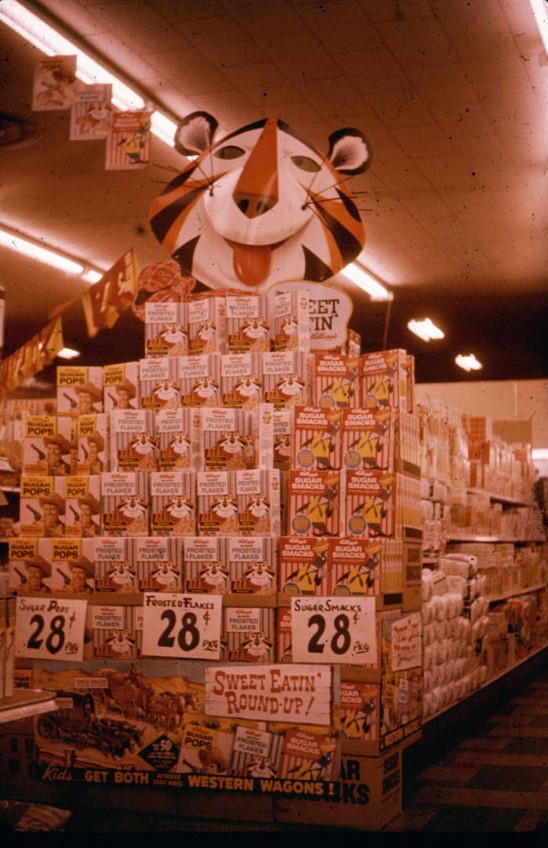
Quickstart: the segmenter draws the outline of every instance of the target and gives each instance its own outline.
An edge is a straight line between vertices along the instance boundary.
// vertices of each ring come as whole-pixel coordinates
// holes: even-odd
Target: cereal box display
[[[76,459],[77,445],[75,433],[74,419],[67,417],[48,415],[39,415],[25,414],[23,421],[23,461],[22,470],[24,474],[32,476],[36,475],[51,476],[68,475],[76,472],[77,464]]]
[[[102,531],[101,524],[101,475],[71,475],[66,478],[66,525],[65,532],[66,536],[77,536],[85,538],[91,538],[100,535]]]
[[[182,406],[182,392],[178,372],[178,357],[163,356],[165,357],[148,357],[139,361],[139,382],[141,402],[141,409],[156,410],[167,408],[176,408]]]
[[[56,372],[56,404],[57,414],[62,416],[66,415],[75,417],[99,412],[103,412],[103,366],[58,366]]]
[[[384,470],[392,470],[394,459],[394,412],[390,409],[356,407],[344,410],[343,414],[342,437],[342,466],[349,469],[368,468],[376,468]]]
[[[129,540],[131,560],[136,566],[139,592],[180,592],[182,588],[183,576],[183,556],[182,541],[173,537],[145,537]]]
[[[408,356],[405,350],[399,349],[363,353],[360,358],[360,379],[361,405],[367,407],[374,407],[402,409],[411,412],[413,407],[412,384],[409,378]]]
[[[178,409],[163,409],[155,412],[155,430],[158,440],[159,460],[159,471],[199,469],[199,416],[194,409],[186,408]]]
[[[151,503],[151,532],[152,536],[196,535],[196,476],[194,471],[159,471],[149,474],[149,488]]]
[[[379,739],[380,718],[381,714],[380,693],[380,684],[354,680],[340,680],[339,700],[334,709],[335,719],[335,724],[342,738],[375,741]]]
[[[184,591],[189,593],[222,594],[229,592],[229,571],[224,559],[224,540],[214,536],[187,537],[182,539],[183,549],[184,581],[183,586]]]
[[[229,408],[239,408],[251,411],[255,411],[262,400],[261,357],[258,353],[245,352],[221,355],[221,394],[223,406]]]
[[[94,592],[95,582],[95,574],[93,554],[93,540],[73,538],[54,539],[42,538],[38,540],[38,556],[50,563],[51,567],[51,574],[50,585],[53,592],[81,595],[89,595]]]
[[[279,470],[259,468],[261,469],[238,470],[234,472],[236,498],[238,513],[238,535],[275,536],[281,532],[281,479]]]
[[[225,301],[226,307],[226,339],[227,351],[231,353],[262,352],[270,350],[270,327],[268,317],[268,303],[265,295],[227,292]]]
[[[64,537],[66,529],[66,477],[60,476],[30,476],[22,475],[20,485],[19,518],[19,532],[21,536],[38,537]]]
[[[297,469],[312,470],[338,470],[341,466],[341,436],[343,411],[335,407],[305,406],[295,406],[293,420],[293,440],[292,467]]]
[[[337,762],[338,756],[337,740],[330,737],[299,728],[290,728],[285,731],[283,751],[280,768],[280,777],[296,780],[319,780],[326,781],[334,779],[337,773],[338,766]]]
[[[230,471],[204,471],[196,473],[197,510],[197,525],[198,535],[239,535],[238,502],[236,496],[236,472]]]
[[[288,473],[288,502],[287,529],[289,534],[313,536],[339,536],[341,481],[341,473],[324,470],[312,470],[290,469]]]
[[[312,403],[320,406],[342,408],[360,406],[360,381],[359,358],[340,353],[314,353],[313,366]]]
[[[275,652],[274,609],[265,607],[230,607],[223,608],[223,626],[224,658],[232,662],[247,662],[266,663],[274,661]]]
[[[189,354],[198,354],[223,353],[227,352],[226,331],[226,304],[224,295],[208,292],[196,295],[188,304]]]
[[[291,608],[287,606],[279,606],[276,611],[276,654],[277,662],[282,663],[289,663],[293,662],[292,650],[292,627]]]
[[[305,289],[298,291],[285,291],[277,289],[273,293],[269,301],[270,309],[271,343],[272,350],[291,350],[310,351],[310,326],[308,293]]]
[[[305,405],[311,402],[311,383],[312,377],[311,362],[311,353],[300,351],[287,350],[285,351],[271,351],[262,355],[262,370],[263,398],[264,402],[272,404],[276,407],[293,407],[297,405]]]
[[[115,410],[110,413],[110,470],[115,471],[136,471],[151,472],[157,470],[159,463],[159,454],[158,439],[155,432],[155,414],[153,410],[138,409],[132,410]]]
[[[8,575],[8,591],[12,594],[49,594],[51,590],[50,582],[51,574],[51,565],[45,561],[37,561],[33,570],[33,562],[37,560],[38,544],[38,538],[28,538],[15,537],[8,539],[7,565]]]
[[[187,355],[189,351],[187,304],[183,301],[178,302],[170,301],[148,301],[145,305],[145,356],[172,356]]]
[[[265,730],[237,725],[235,732],[231,764],[231,773],[237,775],[246,775],[252,777],[272,778],[278,774],[283,746],[283,738],[281,734],[271,733]]]
[[[203,464],[203,470],[235,470],[255,467],[255,453],[252,428],[252,419],[249,412],[243,409],[220,407],[222,408],[204,408],[199,411],[200,454]]]
[[[221,354],[196,354],[185,357],[177,357],[176,362],[178,379],[181,390],[181,402],[183,407],[218,407],[222,405],[221,390]]]
[[[93,554],[95,565],[95,593],[132,593],[138,591],[137,574],[136,564],[132,558],[131,539],[124,537],[99,537],[94,542]]]
[[[384,538],[372,539],[362,537],[354,538],[346,536],[330,539],[331,580],[330,591],[333,595],[377,595],[383,592],[401,592],[403,588],[403,544],[401,540]]]
[[[397,474],[372,469],[347,470],[343,476],[342,505],[343,510],[341,534],[351,537],[363,537],[394,536],[397,524],[396,518]]]
[[[315,539],[309,536],[283,536],[279,538],[278,553],[279,583],[279,591],[286,594],[319,595],[329,595],[330,576],[329,542],[327,538]]]
[[[93,650],[94,656],[99,658],[126,659],[136,659],[140,654],[140,648],[142,641],[142,617],[141,608],[127,605],[122,606],[101,604],[90,607],[90,615],[93,637]]]
[[[272,537],[237,536],[223,539],[223,561],[228,568],[230,584],[230,592],[237,594],[275,595],[277,588],[277,573],[276,540]]]
[[[104,471],[110,471],[110,418],[108,413],[95,413],[97,414],[82,415],[77,420],[77,475],[87,474],[96,476]]]
[[[271,404],[263,404],[259,406],[258,414],[254,420],[256,427],[256,435],[255,439],[257,447],[258,467],[273,468],[285,471],[289,469],[291,465],[293,442],[292,409],[288,407],[277,408]]]
[[[150,516],[149,483],[148,475],[144,472],[120,472],[103,472],[101,484],[101,501],[103,534],[107,536],[149,536]]]
[[[140,371],[138,360],[131,362],[103,365],[103,390],[104,412],[108,413],[116,409],[135,409],[140,407],[140,395],[139,391]]]

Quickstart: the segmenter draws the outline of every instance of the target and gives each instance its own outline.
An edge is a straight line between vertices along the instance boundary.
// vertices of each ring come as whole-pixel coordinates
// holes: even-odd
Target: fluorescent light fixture
[[[537,26],[543,42],[547,55],[548,53],[548,5],[546,0],[530,0],[530,4],[536,21]]]
[[[393,294],[387,289],[365,269],[355,263],[352,263],[343,269],[341,273],[370,296],[372,301],[393,301]]]
[[[455,363],[461,368],[469,372],[472,371],[479,370],[483,367],[482,363],[477,360],[474,354],[460,354],[455,357]]]
[[[409,321],[407,325],[410,331],[425,341],[428,342],[432,340],[444,339],[445,335],[442,330],[437,327],[431,320],[430,318],[425,318],[423,319],[413,319]]]
[[[80,261],[64,254],[53,247],[40,244],[0,226],[0,247],[5,247],[27,257],[60,270],[68,274],[81,277],[87,281],[91,281],[89,275],[96,276],[95,282],[102,277],[102,273],[95,269],[91,268]]]
[[[80,356],[81,355],[80,351],[72,348],[64,347],[57,353],[57,357],[62,359],[71,360]]]

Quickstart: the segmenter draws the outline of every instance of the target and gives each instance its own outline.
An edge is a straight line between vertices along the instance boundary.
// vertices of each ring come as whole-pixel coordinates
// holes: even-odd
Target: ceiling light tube
[[[95,282],[102,277],[102,273],[95,269],[88,267],[80,261],[66,255],[49,246],[45,246],[4,228],[0,226],[0,247],[4,247],[25,256],[74,276],[81,276],[88,281],[90,278],[83,275],[91,273],[99,275]]]
[[[355,263],[352,263],[343,269],[341,273],[370,296],[372,301],[393,301],[393,294],[378,281],[365,269]]]
[[[482,363],[477,360],[474,354],[460,354],[455,357],[455,363],[461,368],[469,372],[475,370],[479,370],[483,367]]]
[[[548,5],[546,0],[530,0],[530,4],[535,18],[536,23],[544,45],[547,55],[548,53]]]
[[[80,351],[68,347],[64,347],[55,355],[59,358],[70,360],[77,358],[81,355]]]
[[[431,320],[430,318],[425,318],[423,319],[413,319],[409,321],[407,325],[410,331],[425,341],[428,342],[432,340],[444,339],[445,335],[442,330],[437,327]]]

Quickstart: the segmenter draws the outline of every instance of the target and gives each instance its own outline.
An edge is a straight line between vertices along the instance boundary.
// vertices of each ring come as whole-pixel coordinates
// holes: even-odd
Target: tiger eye
[[[303,156],[295,156],[290,159],[295,166],[304,171],[313,172],[319,171],[321,166],[311,158]]]
[[[223,159],[235,159],[241,157],[245,152],[242,148],[235,146],[226,146],[216,151],[214,155],[218,158]]]

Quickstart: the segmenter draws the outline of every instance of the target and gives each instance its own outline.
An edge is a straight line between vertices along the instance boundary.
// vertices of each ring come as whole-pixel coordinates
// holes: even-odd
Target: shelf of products
[[[18,721],[44,713],[50,712],[57,709],[56,696],[54,692],[19,689],[15,689],[12,696],[0,699],[0,724]]]

